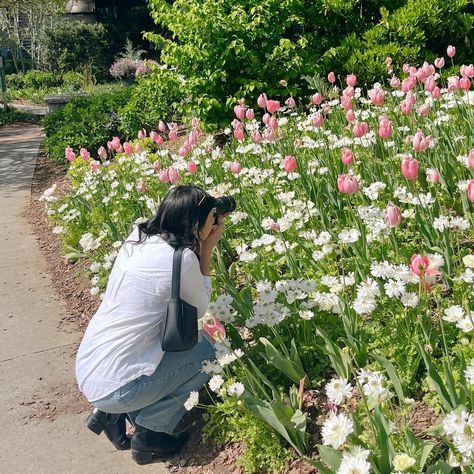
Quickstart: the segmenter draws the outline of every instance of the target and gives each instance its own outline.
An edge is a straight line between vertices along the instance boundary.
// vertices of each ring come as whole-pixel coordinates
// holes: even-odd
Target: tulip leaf
[[[317,446],[321,459],[325,464],[334,469],[338,469],[341,463],[342,457],[342,453],[339,451],[331,447],[322,445],[317,445]]]

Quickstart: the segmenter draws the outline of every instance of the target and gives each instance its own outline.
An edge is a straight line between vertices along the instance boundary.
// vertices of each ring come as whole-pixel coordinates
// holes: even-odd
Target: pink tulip
[[[291,108],[295,107],[296,103],[294,99],[292,97],[288,98],[285,102],[285,105],[290,108]]]
[[[158,128],[159,131],[162,132],[166,131],[166,125],[163,121],[159,121]]]
[[[252,131],[251,137],[253,142],[258,143],[262,141],[262,137],[260,133],[261,132],[255,131],[253,133]]]
[[[105,158],[107,155],[107,151],[102,145],[97,151],[97,155],[101,158]]]
[[[354,137],[359,138],[360,138],[368,133],[369,129],[368,128],[368,124],[365,122],[356,122],[354,126],[353,133]]]
[[[430,108],[428,104],[422,104],[418,109],[418,114],[421,116],[427,116],[429,113],[430,112]]]
[[[380,137],[384,139],[390,138],[392,134],[392,126],[391,122],[387,117],[383,116],[382,115],[379,119],[379,128],[378,132]]]
[[[264,134],[263,138],[266,140],[271,142],[274,141],[275,137],[275,129],[271,127],[267,127],[264,132]]]
[[[375,89],[370,96],[370,100],[373,105],[380,107],[382,107],[384,103],[385,94],[383,90],[381,89]]]
[[[345,174],[340,174],[337,179],[337,186],[340,193],[351,195],[357,193],[359,188],[359,184],[355,177],[351,175]]]
[[[311,100],[313,105],[317,105],[321,104],[323,99],[320,93],[314,93]]]
[[[147,186],[146,185],[143,181],[144,180],[140,180],[137,184],[137,188],[138,192],[142,193],[146,193],[148,190]]]
[[[234,107],[234,112],[236,116],[239,120],[243,120],[245,117],[245,107],[241,104],[238,105]]]
[[[223,340],[226,336],[226,332],[224,327],[218,320],[214,318],[210,318],[210,319],[203,323],[203,329],[214,341]]]
[[[468,184],[467,195],[469,200],[473,203],[474,203],[474,179],[471,179]]]
[[[288,83],[287,81],[282,79],[282,80],[279,81],[279,84],[283,87],[287,87]]]
[[[187,164],[187,169],[189,173],[195,173],[197,170],[197,164],[193,161],[189,161]]]
[[[234,130],[234,137],[239,141],[243,141],[245,137],[245,133],[243,129],[244,128],[236,128],[238,129]]]
[[[230,166],[230,171],[235,175],[239,174],[241,171],[241,164],[237,161],[236,160],[232,162]]]
[[[137,153],[138,153],[142,152],[143,148],[140,143],[136,143],[134,148]]]
[[[459,89],[460,84],[459,82],[459,78],[456,76],[452,76],[448,78],[448,90],[449,92],[453,92]]]
[[[447,56],[450,58],[454,57],[456,53],[456,48],[454,46],[450,45],[447,48]]]
[[[406,63],[404,64],[403,65],[402,69],[405,74],[408,74],[410,70],[410,65]]]
[[[300,138],[296,138],[294,141],[294,147],[298,149],[299,147],[300,149],[303,143],[301,139]]]
[[[295,157],[291,156],[286,156],[284,160],[284,169],[289,173],[294,173],[297,167],[297,163]]]
[[[145,130],[139,130],[137,135],[138,139],[142,139],[147,136],[147,134]]]
[[[159,173],[159,178],[160,182],[164,183],[168,183],[170,180],[169,174],[168,170],[164,169],[166,170],[161,170]]]
[[[334,84],[336,81],[336,77],[334,73],[335,72],[329,72],[328,76],[327,77],[328,81],[332,84]]]
[[[266,107],[267,99],[267,97],[265,93],[261,94],[260,94],[257,100],[257,103],[259,107],[264,108]]]
[[[399,207],[391,203],[389,203],[385,211],[385,223],[390,227],[395,227],[401,224],[401,211]]]
[[[80,151],[80,155],[82,158],[82,159],[86,161],[90,159],[90,152],[85,148],[81,148]]]
[[[431,92],[435,89],[436,85],[436,82],[433,76],[431,75],[427,77],[425,81],[425,90],[429,92]]]
[[[157,172],[159,172],[161,168],[161,165],[159,161],[155,161],[152,166],[153,166],[153,169]]]
[[[169,132],[168,137],[170,141],[176,141],[178,137],[177,131],[175,130]]]
[[[70,147],[66,147],[65,150],[65,156],[67,160],[71,162],[75,160],[76,158],[75,153],[74,153],[72,148]]]
[[[172,167],[171,167],[168,169],[169,181],[174,184],[179,182],[181,179],[180,174],[178,170]]]
[[[255,116],[254,110],[250,108],[248,108],[245,115],[248,120],[253,120]]]
[[[438,170],[434,168],[430,168],[426,169],[426,178],[427,182],[434,184],[438,183],[440,179],[440,175]]]
[[[96,160],[92,160],[90,163],[90,167],[91,171],[95,173],[99,171],[100,167],[100,162]]]
[[[130,155],[133,153],[133,146],[128,142],[124,142],[123,145],[123,149],[125,154]]]
[[[274,129],[277,129],[278,127],[278,119],[276,117],[272,116],[269,120],[268,122],[268,126]]]
[[[155,131],[151,131],[149,137],[150,135],[150,138],[155,144],[159,136],[157,132]]]
[[[390,85],[392,88],[396,88],[400,87],[400,79],[398,77],[394,76],[390,79]]]
[[[432,137],[425,137],[422,132],[418,130],[415,135],[413,139],[412,144],[414,151],[419,152],[424,152],[429,146],[430,138]]]
[[[349,87],[354,87],[357,81],[357,79],[355,75],[353,74],[351,74],[346,77],[346,82]]]
[[[474,149],[473,149],[469,152],[468,159],[468,165],[471,170],[474,170]]]
[[[350,98],[354,97],[355,93],[354,87],[348,86],[347,88],[343,90],[343,96],[350,97]]]
[[[351,97],[342,95],[340,98],[340,101],[342,106],[345,110],[349,110],[353,108],[353,105]]]
[[[187,139],[187,142],[191,148],[197,143],[198,135],[195,131],[191,131]]]
[[[441,89],[439,87],[435,87],[431,94],[434,100],[435,99],[439,99],[441,96]]]
[[[318,113],[317,113],[313,115],[312,122],[315,127],[319,128],[323,126],[324,122],[324,118],[322,114]]]
[[[266,107],[269,113],[272,114],[276,112],[280,109],[280,102],[276,100],[267,100],[266,105]]]
[[[269,122],[271,117],[269,113],[265,113],[262,118],[262,122],[266,125],[268,125]]]
[[[445,61],[443,57],[439,58],[436,58],[434,61],[434,65],[439,69],[443,68],[445,64]]]
[[[408,180],[416,180],[418,176],[418,161],[412,157],[408,156],[402,161],[401,166],[401,170],[404,177]]]
[[[352,151],[348,148],[344,148],[342,151],[341,155],[341,159],[342,163],[346,165],[350,165],[352,163],[353,159],[353,155]]]
[[[353,110],[352,111],[351,109],[346,112],[346,120],[350,123],[354,122],[355,118],[355,114]]]
[[[471,85],[471,82],[469,78],[468,77],[464,77],[460,79],[459,84],[459,85],[462,90],[469,90]]]
[[[430,264],[430,259],[426,256],[422,256],[418,254],[413,254],[410,260],[410,270],[415,274],[418,276],[423,276],[428,268]]]

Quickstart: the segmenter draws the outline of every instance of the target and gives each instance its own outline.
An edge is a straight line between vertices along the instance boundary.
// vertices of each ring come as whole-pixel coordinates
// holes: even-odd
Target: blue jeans
[[[100,400],[93,402],[94,406],[100,410],[109,413],[127,413],[133,423],[151,430],[171,434],[174,430],[185,413],[184,403],[188,398],[191,391],[199,391],[209,379],[209,375],[201,371],[203,360],[215,360],[215,350],[213,344],[200,333],[198,342],[191,350],[180,352],[166,352],[154,373],[149,376],[143,375],[118,389]]]

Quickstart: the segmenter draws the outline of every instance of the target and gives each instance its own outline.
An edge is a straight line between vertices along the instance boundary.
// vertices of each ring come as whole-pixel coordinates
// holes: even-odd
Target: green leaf
[[[334,474],[334,471],[325,466],[324,464],[319,461],[311,459],[303,455],[302,459],[307,463],[317,468],[321,474]]]
[[[350,379],[351,369],[350,360],[349,356],[340,349],[329,337],[321,328],[316,328],[316,332],[324,339],[325,343],[325,352],[328,356],[334,369],[339,377],[346,379]]]
[[[401,405],[405,399],[401,383],[396,370],[392,363],[387,359],[379,355],[372,355],[385,369],[393,385],[398,398]]]
[[[317,445],[318,450],[321,458],[324,463],[330,467],[334,469],[338,469],[340,465],[342,458],[342,453],[339,451],[331,447],[323,445]]]
[[[449,474],[452,472],[452,468],[447,464],[441,461],[438,461],[437,463],[427,468],[426,473],[427,474]]]

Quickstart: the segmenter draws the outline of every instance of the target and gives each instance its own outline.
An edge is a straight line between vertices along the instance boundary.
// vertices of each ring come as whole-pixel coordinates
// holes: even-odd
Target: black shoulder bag
[[[174,251],[173,261],[172,278],[171,299],[169,303],[164,321],[162,336],[162,347],[165,352],[175,352],[189,350],[197,343],[198,337],[197,308],[189,304],[180,298],[181,261],[184,248],[180,247]]]

